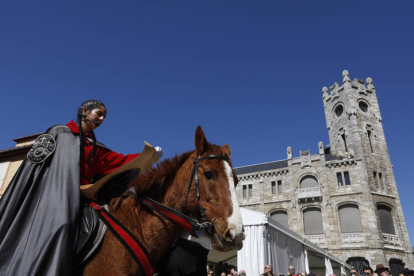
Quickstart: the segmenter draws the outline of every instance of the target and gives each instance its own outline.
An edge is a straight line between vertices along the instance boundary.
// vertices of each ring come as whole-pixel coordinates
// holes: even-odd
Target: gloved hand
[[[155,150],[153,157],[160,158],[164,155],[163,154],[162,148],[161,148],[157,146],[158,147],[155,147],[156,152]]]

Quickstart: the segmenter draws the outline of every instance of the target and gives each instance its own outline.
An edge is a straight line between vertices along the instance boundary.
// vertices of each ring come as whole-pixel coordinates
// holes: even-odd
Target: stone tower
[[[350,80],[348,71],[343,71],[343,85],[336,83],[329,88],[323,87],[323,100],[330,145],[326,147],[319,141],[317,153],[311,154],[311,150],[299,151],[301,156],[295,157],[291,147],[287,147],[287,159],[235,168],[239,181],[236,191],[240,206],[265,213],[274,220],[333,254],[356,268],[362,274],[363,267],[381,263],[389,267],[393,275],[398,274],[403,267],[414,267],[414,258],[403,214],[385,138],[376,90],[370,77],[365,81],[356,79]]]
[[[394,246],[404,247],[406,252],[412,252],[409,238],[401,206],[386,142],[375,87],[371,78],[367,78],[365,82],[356,78],[351,82],[348,71],[344,70],[342,74],[343,78],[341,87],[336,81],[330,88],[330,94],[327,87],[323,87],[323,100],[327,125],[330,141],[330,154],[335,155],[340,158],[352,158],[359,162],[363,169],[359,176],[361,186],[364,191],[363,196],[364,201],[372,202],[372,216],[375,220],[371,231],[373,239],[378,231],[379,241],[385,249],[390,248],[390,252],[384,251],[384,261],[392,260],[391,251],[396,252]],[[387,223],[387,220],[393,220],[393,223]],[[396,254],[393,259],[399,259]]]

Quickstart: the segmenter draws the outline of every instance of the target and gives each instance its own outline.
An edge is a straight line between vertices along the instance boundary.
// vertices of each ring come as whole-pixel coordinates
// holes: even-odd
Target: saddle
[[[99,218],[96,212],[88,205],[90,204],[85,204],[81,211],[82,215],[79,229],[78,234],[78,242],[76,248],[76,252],[74,260],[74,269],[85,263],[98,247],[102,241],[106,232],[107,227]],[[108,210],[107,205],[102,206],[102,208]]]

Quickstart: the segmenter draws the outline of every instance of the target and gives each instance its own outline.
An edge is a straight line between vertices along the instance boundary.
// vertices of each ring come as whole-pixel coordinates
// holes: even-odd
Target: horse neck
[[[174,241],[184,229],[167,220],[156,215],[151,211],[141,205],[133,202],[132,197],[122,202],[120,210],[114,211],[122,217],[122,221],[125,225],[143,244],[154,261],[158,261],[169,249]],[[171,183],[166,183],[166,188],[164,195],[158,197],[158,202],[169,207],[181,212],[194,208],[194,200],[191,205],[187,201],[187,195],[188,187],[191,171],[191,162],[186,161],[183,165],[177,172],[175,177]]]

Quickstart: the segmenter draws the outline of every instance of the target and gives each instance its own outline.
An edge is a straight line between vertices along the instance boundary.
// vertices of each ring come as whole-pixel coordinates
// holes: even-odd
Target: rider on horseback
[[[50,128],[36,140],[32,149],[12,180],[0,201],[0,275],[72,275],[72,264],[74,251],[77,243],[77,234],[81,202],[79,190],[79,185],[94,183],[97,175],[104,175],[109,173],[138,156],[139,154],[124,155],[113,152],[97,141],[93,130],[99,127],[106,117],[106,107],[101,101],[91,100],[85,102],[78,108],[77,119],[77,125],[73,120],[65,126],[59,125]],[[162,150],[157,147],[154,155],[162,157]]]

